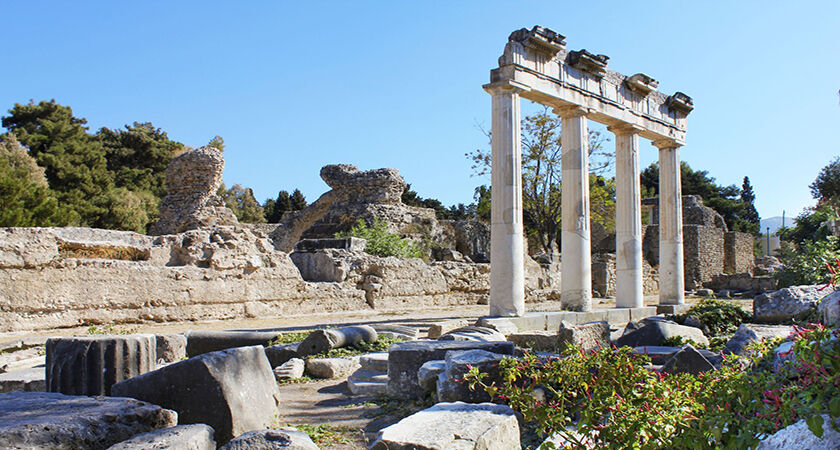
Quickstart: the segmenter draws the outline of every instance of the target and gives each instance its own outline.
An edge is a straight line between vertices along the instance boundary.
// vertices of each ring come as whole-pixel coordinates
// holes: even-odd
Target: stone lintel
[[[606,68],[609,57],[601,54],[594,54],[584,49],[581,50],[569,52],[567,62],[572,66],[578,69],[591,74],[599,78],[603,77],[606,73]]]
[[[643,96],[647,96],[651,92],[657,89],[659,83],[651,77],[641,73],[637,73],[627,78],[625,82],[631,90]]]
[[[645,129],[637,125],[625,123],[620,123],[618,124],[607,126],[607,130],[617,135],[639,134]]]
[[[517,42],[533,49],[547,53],[552,56],[565,49],[566,42],[565,37],[547,28],[539,26],[535,26],[530,30],[523,28],[513,32],[509,37],[509,42]]]
[[[481,86],[485,91],[492,95],[496,95],[506,91],[511,91],[514,93],[526,92],[532,90],[527,85],[511,80],[502,80]]]
[[[652,140],[651,144],[661,150],[662,149],[677,148],[682,146],[684,142],[680,142],[675,139],[664,138],[664,139]]]
[[[579,105],[571,104],[563,104],[563,105],[554,107],[553,112],[562,118],[571,118],[585,116],[591,113],[593,111],[591,109]]]
[[[693,103],[693,99],[687,95],[681,92],[676,92],[675,94],[671,95],[668,99],[666,103],[669,108],[680,111],[687,116],[694,108]]]

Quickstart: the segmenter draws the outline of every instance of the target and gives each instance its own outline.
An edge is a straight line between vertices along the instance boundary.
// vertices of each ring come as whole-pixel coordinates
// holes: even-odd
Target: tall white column
[[[561,267],[561,301],[565,309],[580,311],[588,311],[592,308],[591,274],[589,175],[588,144],[587,109],[576,106],[564,106],[554,110],[561,117],[562,175]]]
[[[643,282],[641,204],[640,168],[639,153],[639,138],[637,133],[643,129],[633,125],[626,124],[607,128],[616,136],[616,246],[616,307],[644,307]]]
[[[492,84],[484,87],[492,96],[492,130],[491,141],[492,153],[491,248],[490,316],[523,316],[525,311],[524,248],[523,214],[521,173],[520,93],[524,89],[511,82],[501,84]]]
[[[678,304],[684,304],[684,274],[682,209],[681,200],[681,175],[679,149],[679,145],[672,140],[654,142],[655,146],[659,148],[659,270],[660,305]]]

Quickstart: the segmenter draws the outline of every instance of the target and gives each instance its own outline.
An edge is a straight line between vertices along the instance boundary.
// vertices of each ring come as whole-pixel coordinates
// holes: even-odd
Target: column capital
[[[644,128],[633,124],[627,123],[619,123],[619,124],[608,126],[607,130],[617,135],[629,135],[638,134],[644,130]]]
[[[578,105],[570,104],[559,106],[553,108],[553,112],[562,118],[572,118],[585,116],[593,111],[589,108]]]
[[[485,91],[492,95],[497,95],[507,93],[517,94],[523,92],[527,92],[531,90],[531,88],[524,84],[511,80],[504,80],[484,85],[482,87]]]
[[[666,149],[680,148],[683,144],[674,139],[666,138],[652,141],[652,145],[656,147],[661,150]]]

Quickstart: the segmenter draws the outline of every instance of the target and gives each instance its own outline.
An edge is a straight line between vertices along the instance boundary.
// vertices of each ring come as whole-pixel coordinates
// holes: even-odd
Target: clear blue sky
[[[840,128],[840,2],[712,1],[697,2],[469,1],[296,2],[148,1],[139,2],[2,0],[0,103],[3,113],[16,103],[53,98],[87,119],[92,130],[146,120],[167,131],[172,138],[196,147],[219,134],[227,141],[225,183],[252,186],[259,200],[299,187],[311,202],[328,189],[318,175],[321,166],[332,163],[352,163],[363,169],[396,167],[421,196],[441,199],[445,204],[471,201],[475,186],[490,181],[472,177],[464,153],[488,143],[475,124],[490,126],[490,97],[482,90],[511,30],[541,24],[566,36],[569,49],[583,48],[610,56],[610,68],[628,74],[643,72],[659,80],[661,92],[683,91],[695,99],[683,159],[696,169],[708,170],[721,184],[738,184],[749,175],[757,194],[760,216],[794,215],[812,203],[807,186],[838,151]],[[643,143],[643,165],[656,160],[655,147]]]

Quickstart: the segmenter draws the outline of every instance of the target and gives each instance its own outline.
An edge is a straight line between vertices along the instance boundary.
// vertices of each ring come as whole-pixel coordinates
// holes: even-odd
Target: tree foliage
[[[253,192],[250,188],[245,188],[239,184],[235,184],[228,190],[223,182],[217,193],[224,201],[226,206],[233,211],[239,221],[245,223],[265,223],[266,221],[262,207],[255,198]]]
[[[114,129],[102,128],[96,133],[105,150],[108,170],[113,173],[115,186],[137,191],[145,191],[149,192],[159,199],[165,195],[165,170],[175,154],[183,148],[183,144],[170,140],[165,132],[149,123],[134,122],[131,126],[127,125],[122,129]]]
[[[837,157],[826,166],[822,168],[814,182],[811,183],[810,188],[812,196],[820,202],[829,204],[836,212],[840,212],[840,157]]]
[[[290,210],[295,211],[302,210],[306,208],[307,204],[305,197],[299,189],[295,189],[289,198],[290,206]]]

